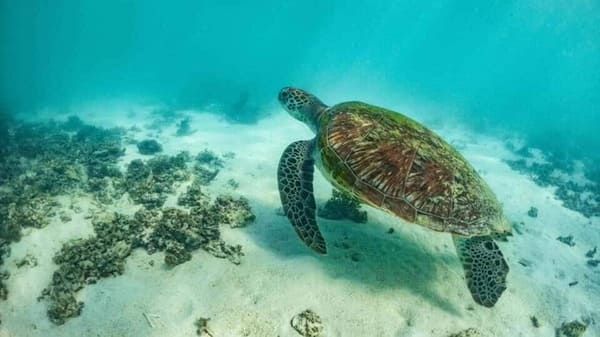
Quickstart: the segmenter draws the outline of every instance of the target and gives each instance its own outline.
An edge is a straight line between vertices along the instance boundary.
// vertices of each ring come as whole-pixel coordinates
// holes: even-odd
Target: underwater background
[[[270,1],[90,1],[0,1],[0,336],[79,336],[82,331],[110,336],[425,336],[456,337],[511,336],[600,336],[600,258],[596,253],[600,238],[600,1]],[[367,207],[333,189],[319,174],[314,175],[319,224],[331,250],[327,257],[316,256],[303,246],[282,212],[277,187],[277,164],[282,151],[292,141],[314,137],[306,127],[286,114],[277,101],[278,91],[286,85],[306,89],[329,105],[354,99],[404,113],[440,134],[468,160],[496,194],[512,224],[514,237],[499,243],[510,267],[508,289],[496,307],[488,310],[472,303],[450,237],[424,230]]]
[[[20,112],[53,107],[60,109],[91,100],[116,99],[161,101],[181,107],[199,107],[211,101],[234,102],[245,92],[257,107],[272,103],[280,86],[291,84],[319,93],[334,92],[333,100],[357,99],[427,112],[441,119],[456,118],[479,129],[518,132],[537,146],[554,151],[598,158],[600,89],[600,4],[596,1],[460,1],[379,1],[372,3],[349,1],[179,1],[170,7],[159,1],[57,1],[1,1],[0,103],[4,111]]]

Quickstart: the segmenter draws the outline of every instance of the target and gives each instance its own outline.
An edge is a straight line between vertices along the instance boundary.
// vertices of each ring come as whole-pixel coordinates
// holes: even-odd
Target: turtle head
[[[303,90],[292,87],[284,87],[279,93],[278,98],[280,103],[288,113],[298,120],[308,124],[311,129],[315,130],[321,113],[328,107],[315,96]]]

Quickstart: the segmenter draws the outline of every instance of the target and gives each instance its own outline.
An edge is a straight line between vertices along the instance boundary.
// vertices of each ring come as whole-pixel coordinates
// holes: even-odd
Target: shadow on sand
[[[436,285],[444,281],[438,272],[448,264],[453,268],[461,269],[456,256],[445,253],[435,253],[430,251],[427,246],[419,244],[418,238],[412,238],[402,233],[386,234],[386,230],[389,226],[371,220],[365,224],[357,224],[345,221],[329,221],[319,217],[320,228],[327,241],[328,255],[318,256],[303,245],[287,221],[286,217],[271,213],[257,214],[257,224],[246,229],[248,233],[260,245],[287,259],[305,256],[314,256],[320,267],[335,279],[342,278],[366,285],[373,291],[382,291],[393,289],[404,288],[421,297],[433,305],[451,314],[458,316],[462,315],[456,304],[450,302],[436,289]]]

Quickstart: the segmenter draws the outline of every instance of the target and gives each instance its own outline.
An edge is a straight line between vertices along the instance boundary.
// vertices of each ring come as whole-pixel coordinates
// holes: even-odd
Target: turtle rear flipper
[[[312,157],[312,153],[314,146],[314,140],[309,141],[297,141],[290,144],[284,151],[280,160],[278,170],[278,181],[280,196],[284,212],[292,224],[297,234],[306,245],[316,252],[322,254],[326,254],[326,248],[325,241],[317,225],[315,212],[316,206],[313,191],[314,160]]]
[[[465,237],[453,235],[453,239],[457,253],[463,266],[468,287],[474,300],[479,304],[488,307],[494,306],[506,288],[506,279],[509,269],[499,248],[490,236],[485,236]]]

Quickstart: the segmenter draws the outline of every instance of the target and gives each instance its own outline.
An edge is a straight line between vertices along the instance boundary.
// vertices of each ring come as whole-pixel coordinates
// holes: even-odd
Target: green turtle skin
[[[392,111],[360,102],[349,102],[336,105],[326,110],[319,118],[317,137],[318,165],[322,173],[337,187],[353,195],[368,204],[391,213],[409,222],[418,224],[434,230],[461,235],[488,235],[511,231],[508,222],[503,216],[501,206],[488,186],[468,162],[451,146],[436,134],[408,117]]]
[[[316,253],[327,254],[326,241],[317,224],[312,182],[314,166],[337,188],[351,194],[364,203],[388,212],[408,222],[420,225],[435,231],[451,233],[457,254],[463,266],[466,281],[473,298],[478,304],[488,307],[494,306],[506,288],[506,279],[509,268],[498,245],[494,241],[494,237],[505,237],[512,230],[502,211],[502,207],[489,187],[463,156],[440,137],[419,123],[397,112],[360,102],[347,102],[328,107],[315,96],[300,89],[288,87],[280,90],[279,99],[284,108],[295,118],[310,127],[316,135],[314,139],[294,142],[283,151],[278,168],[278,183],[283,209],[301,240]]]

